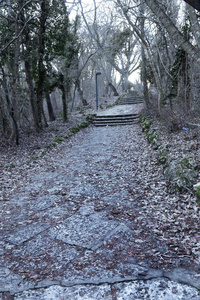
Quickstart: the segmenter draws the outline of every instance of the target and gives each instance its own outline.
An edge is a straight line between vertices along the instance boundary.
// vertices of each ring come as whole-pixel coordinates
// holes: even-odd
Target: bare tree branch
[[[20,37],[27,25],[34,17],[33,17],[28,20],[26,22],[21,30],[17,36],[16,36],[8,42],[6,46],[3,47],[0,51],[0,55],[2,55],[12,43],[13,43]]]
[[[199,49],[198,49],[191,44],[179,30],[165,12],[160,5],[157,0],[145,0],[145,2],[156,16],[167,31],[175,43],[183,49],[200,65],[200,56]]]

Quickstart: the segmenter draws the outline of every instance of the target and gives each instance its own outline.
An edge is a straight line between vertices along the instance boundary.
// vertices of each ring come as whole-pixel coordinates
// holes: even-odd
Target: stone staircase
[[[137,92],[133,91],[123,97],[121,97],[116,106],[101,113],[97,114],[93,121],[94,126],[110,126],[127,125],[134,124],[139,122],[139,113],[135,113],[136,111],[134,104],[139,104],[144,102],[143,98],[139,96]]]
[[[133,91],[123,97],[122,96],[118,102],[118,105],[124,105],[135,104],[144,103],[144,99],[135,91]]]
[[[103,116],[99,115],[99,116],[97,115],[94,120],[93,123],[96,127],[103,126],[113,126],[124,125],[128,125],[136,123],[138,123],[139,119],[139,115],[137,114],[128,114],[124,115],[107,115]]]

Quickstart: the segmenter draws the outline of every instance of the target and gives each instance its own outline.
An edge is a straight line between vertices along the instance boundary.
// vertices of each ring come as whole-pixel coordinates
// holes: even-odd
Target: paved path
[[[136,114],[140,113],[144,105],[142,104],[133,104],[129,105],[116,105],[108,109],[98,111],[97,114],[97,116],[101,116],[116,115],[123,115],[132,114]]]
[[[147,222],[153,222],[148,215],[150,208],[146,210],[142,206],[141,190],[146,189],[147,181],[143,176],[150,176],[152,185],[158,180],[159,167],[152,164],[152,153],[143,136],[139,125],[132,126],[95,128],[91,127],[79,132],[76,136],[60,145],[54,154],[53,159],[50,163],[47,154],[41,167],[36,174],[28,175],[24,187],[17,191],[16,195],[9,201],[1,203],[0,274],[0,296],[4,299],[24,300],[99,299],[133,300],[152,299],[159,300],[200,299],[200,280],[197,273],[179,268],[169,270],[157,267],[160,262],[151,263],[152,237],[145,234]],[[143,223],[142,212],[147,218]],[[162,187],[162,175],[158,184]],[[147,241],[143,245],[143,236]]]

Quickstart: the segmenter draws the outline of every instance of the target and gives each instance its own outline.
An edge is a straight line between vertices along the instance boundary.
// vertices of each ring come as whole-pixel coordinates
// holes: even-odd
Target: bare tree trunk
[[[65,84],[64,75],[62,74],[60,74],[59,83],[59,87],[62,93],[62,98],[63,114],[63,122],[67,122],[68,120],[68,110],[66,98],[66,91],[65,86],[67,85],[68,87],[69,83]],[[68,93],[68,88],[67,91]]]
[[[62,90],[62,97],[63,113],[63,122],[67,122],[68,118],[68,109],[66,99],[66,94],[64,84],[61,90]]]
[[[25,50],[23,47],[24,61],[25,67],[26,81],[28,85],[29,90],[30,102],[32,111],[34,126],[36,131],[39,132],[40,128],[39,121],[39,117],[37,104],[35,90],[34,91],[34,86],[33,77],[31,69],[30,56],[31,51],[30,42],[30,35],[29,28],[27,27],[25,27],[24,32],[24,36]],[[23,13],[23,11],[21,15],[21,20],[23,25],[26,24],[25,17]]]
[[[6,97],[6,95],[4,96],[5,93],[3,80],[0,79],[0,83],[2,84],[3,89],[1,90],[0,99],[0,120],[2,128],[2,132],[4,136],[5,137],[9,139],[12,135],[13,133],[13,121],[10,114],[10,109],[9,105],[8,100]],[[3,91],[4,89],[4,93]]]
[[[14,66],[13,71],[12,90],[12,96],[10,100],[10,106],[11,104],[10,112],[13,122],[14,130],[13,135],[11,139],[16,140],[16,143],[18,146],[19,142],[19,133],[17,121],[16,116],[17,116],[18,102],[18,95],[17,91],[18,91],[19,80],[18,76],[19,72],[19,67],[20,47],[20,42],[19,38],[15,40],[15,47]],[[18,13],[15,22],[15,36],[18,36],[20,32],[19,23],[19,16]]]
[[[37,106],[35,94],[34,90],[34,86],[32,77],[30,64],[28,60],[25,61],[25,62],[26,80],[29,87],[30,99],[30,100],[33,116],[35,128],[35,129],[38,133],[40,128],[39,126],[39,122]]]
[[[54,113],[52,105],[50,96],[48,92],[46,92],[46,99],[47,107],[49,115],[49,119],[50,121],[54,121],[56,119]]]
[[[147,79],[147,73],[146,66],[147,68],[146,61],[145,48],[142,42],[141,44],[141,48],[142,66],[142,78],[143,88],[144,98],[147,110],[149,108],[150,108],[149,94],[148,90]],[[141,19],[140,21],[141,33],[144,37],[145,35],[145,31],[144,24],[145,26],[144,10],[144,5],[142,2],[140,5],[140,15]]]
[[[83,96],[83,92],[80,85],[80,79],[79,77],[76,81],[76,84],[79,95],[82,102],[83,106],[87,106],[88,104],[86,100]]]
[[[110,82],[109,81],[108,85],[113,91],[114,92],[114,96],[119,96],[119,92],[118,94],[117,90],[114,85]]]
[[[11,104],[11,100],[9,95],[9,91],[6,82],[6,80],[3,68],[1,67],[2,72],[3,76],[3,79],[0,79],[0,81],[2,84],[4,90],[6,102],[7,109],[3,109],[8,111],[7,118],[6,117],[7,121],[6,124],[9,126],[10,130],[8,128],[8,130],[6,129],[7,132],[11,131],[10,132],[10,137],[8,137],[12,140],[14,138],[16,142],[16,145],[19,145],[19,133],[17,123],[13,112],[13,108]],[[11,121],[12,119],[12,123]]]
[[[145,2],[159,20],[160,22],[165,28],[175,43],[183,49],[184,49],[186,53],[200,65],[200,53],[199,48],[194,47],[178,29],[167,15],[159,4],[157,0],[145,0]]]
[[[45,74],[45,68],[43,58],[44,60],[45,42],[45,28],[48,11],[47,5],[47,1],[46,0],[42,0],[41,5],[41,12],[40,23],[39,36],[39,40],[38,57],[39,55],[38,64],[38,75],[37,94],[37,106],[38,112],[39,128],[42,128],[43,99],[44,86]]]
[[[129,24],[132,28],[133,31],[138,37],[141,41],[147,52],[149,60],[155,80],[158,90],[158,102],[157,100],[158,106],[158,111],[160,116],[162,117],[162,102],[161,104],[163,94],[162,87],[158,73],[156,69],[156,66],[153,59],[153,55],[151,54],[151,50],[149,45],[145,38],[145,37],[138,28],[131,20],[127,13],[127,11],[122,2],[120,1],[122,0],[116,0],[120,8],[122,9],[123,13]]]
[[[44,122],[44,126],[47,127],[48,127],[48,125],[46,117],[44,112],[44,108],[42,106],[42,115]]]

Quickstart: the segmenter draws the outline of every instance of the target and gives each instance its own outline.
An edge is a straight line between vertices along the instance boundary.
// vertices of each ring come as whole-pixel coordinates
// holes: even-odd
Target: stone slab
[[[81,183],[79,184],[74,188],[70,190],[69,195],[72,196],[82,196],[80,195],[93,197],[95,196],[99,196],[100,195],[100,191],[94,186],[90,184],[86,183]]]
[[[109,233],[120,225],[118,224],[120,223],[113,221],[105,219],[105,214],[99,213],[95,213],[89,216],[81,215],[75,215],[69,218],[62,223],[56,226],[50,230],[51,237],[62,241],[71,245],[75,245],[90,249],[93,249],[97,244],[101,244]]]
[[[62,197],[60,197],[53,195],[41,195],[43,196],[38,196],[37,199],[31,201],[30,205],[30,209],[32,210],[41,211],[45,210],[52,206],[57,200],[61,198]]]
[[[200,293],[194,288],[172,281],[163,278],[159,278],[146,281],[142,280],[137,280],[129,282],[116,283],[112,286],[108,284],[96,285],[77,285],[70,287],[63,287],[59,285],[54,285],[44,289],[44,288],[26,291],[15,294],[14,300],[58,300],[62,299],[73,300],[100,300],[104,299],[109,300],[115,299],[116,300],[190,300],[200,300]]]
[[[8,291],[12,294],[17,293],[15,292],[27,290],[33,288],[34,288],[34,283],[32,283],[28,281],[24,281],[22,277],[16,274],[15,274],[7,268],[3,267],[0,267],[0,292],[3,292]]]
[[[176,268],[176,269],[169,271],[165,271],[164,274],[165,277],[169,278],[169,279],[180,283],[189,285],[194,287],[200,290],[200,274],[198,274],[191,270],[186,270],[182,268]]]
[[[39,235],[25,243],[24,247],[15,250],[15,256],[20,255],[23,257],[42,257],[47,254],[48,254],[49,257],[56,258],[55,260],[55,264],[60,264],[69,262],[78,254],[75,248],[66,244],[63,248],[59,245],[49,237],[47,232],[46,236],[44,233],[43,235]]]
[[[24,226],[16,227],[13,231],[13,232],[4,236],[4,239],[9,242],[16,245],[19,245],[28,240],[32,237],[38,234],[43,231],[49,227],[49,224],[39,223],[32,223],[32,224]]]
[[[113,299],[111,295],[111,289],[109,285],[105,284],[106,285],[96,286],[79,286],[69,287],[65,288],[60,286],[52,286],[46,289],[42,289],[30,291],[25,292],[17,294],[14,299],[17,300],[59,300],[63,299],[72,300],[93,300],[91,299],[100,300],[111,300]]]
[[[113,288],[116,290],[116,299],[125,300],[183,300],[200,300],[200,293],[194,288],[172,281],[162,278],[160,279],[154,279],[147,281],[137,281],[126,283],[115,284]]]

